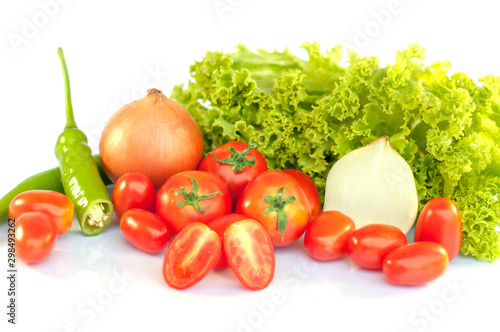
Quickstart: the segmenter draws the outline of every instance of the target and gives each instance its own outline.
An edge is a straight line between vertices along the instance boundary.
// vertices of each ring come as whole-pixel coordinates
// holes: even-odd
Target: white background
[[[487,74],[500,75],[498,32],[498,14],[500,7],[495,1],[372,1],[266,1],[262,0],[130,1],[25,0],[0,2],[0,122],[2,126],[0,196],[28,176],[57,165],[52,148],[65,123],[62,75],[56,48],[64,48],[71,78],[73,101],[77,123],[87,134],[96,152],[100,131],[109,117],[122,105],[145,94],[145,89],[154,86],[169,94],[173,85],[189,80],[189,65],[209,50],[231,51],[234,44],[243,43],[251,48],[282,49],[287,46],[298,55],[305,56],[300,43],[316,40],[326,49],[338,44],[350,45],[364,55],[378,55],[382,64],[392,61],[396,51],[414,42],[426,47],[428,64],[438,60],[450,60],[454,71],[464,71],[475,79]],[[7,284],[5,276],[0,278],[0,330],[25,331],[90,331],[167,329],[171,331],[431,331],[498,330],[500,263],[490,264],[461,256],[455,259],[444,276],[426,286],[407,288],[388,285],[381,274],[358,269],[346,259],[327,263],[317,263],[307,257],[301,241],[289,248],[276,251],[276,277],[268,289],[258,292],[245,291],[229,270],[211,273],[197,285],[183,292],[170,289],[163,280],[161,272],[163,253],[153,256],[135,250],[122,238],[116,221],[100,236],[88,239],[82,236],[75,221],[72,231],[58,239],[54,254],[45,262],[30,267],[19,262],[18,297],[18,325],[12,327],[6,323]],[[6,271],[6,235],[0,237],[0,266]],[[8,228],[3,224],[0,229],[5,234]],[[98,306],[89,306],[93,298]]]

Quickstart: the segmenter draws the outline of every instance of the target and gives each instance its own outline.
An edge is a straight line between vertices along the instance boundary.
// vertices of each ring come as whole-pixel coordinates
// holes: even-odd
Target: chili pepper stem
[[[64,55],[62,48],[58,47],[58,54],[60,59],[63,72],[64,84],[65,97],[66,115],[66,124],[65,129],[77,128],[76,122],[75,122],[72,104],[70,86],[69,76],[67,67]]]

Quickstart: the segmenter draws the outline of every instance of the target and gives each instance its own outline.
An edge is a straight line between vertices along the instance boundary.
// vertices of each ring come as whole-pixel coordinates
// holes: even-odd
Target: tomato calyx
[[[195,178],[189,175],[185,175],[192,179],[192,190],[189,192],[183,187],[175,189],[176,190],[175,195],[183,195],[184,199],[181,202],[177,203],[177,207],[182,207],[186,205],[190,205],[194,207],[197,212],[202,213],[206,212],[210,207],[210,206],[203,210],[202,210],[200,206],[200,202],[206,199],[213,198],[218,194],[222,194],[222,192],[218,191],[209,194],[203,195],[198,195],[198,183]]]
[[[229,150],[231,154],[227,159],[219,160],[211,151],[210,153],[215,159],[218,163],[226,165],[230,165],[236,173],[242,172],[243,168],[247,166],[254,166],[256,163],[256,158],[246,155],[254,148],[250,145],[240,152],[236,152],[236,150],[231,146],[225,151]]]
[[[283,242],[284,240],[284,233],[287,223],[287,219],[285,209],[287,205],[296,201],[296,199],[294,196],[286,197],[282,194],[285,187],[286,186],[282,186],[277,192],[276,196],[265,196],[263,201],[269,205],[263,212],[264,216],[266,216],[272,212],[276,212],[277,218],[278,231],[281,235]]]

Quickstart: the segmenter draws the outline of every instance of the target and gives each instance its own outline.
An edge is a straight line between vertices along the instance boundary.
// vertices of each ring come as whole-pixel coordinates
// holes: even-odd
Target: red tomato
[[[49,215],[42,212],[25,212],[16,219],[15,228],[15,234],[16,238],[15,247],[15,253],[16,257],[27,263],[35,263],[40,262],[48,258],[53,251],[58,235],[58,227],[56,223]]]
[[[167,284],[176,289],[185,289],[195,284],[203,278],[215,265],[220,256],[221,250],[221,242],[219,236],[207,226],[199,222],[194,222],[185,227],[175,236],[167,250],[165,255],[163,269],[163,274]]]
[[[443,246],[446,250],[450,261],[455,258],[460,250],[462,239],[462,223],[459,211],[453,201],[447,198],[433,198],[425,205],[420,214],[415,228],[414,239],[415,242],[424,241],[436,242]]]
[[[274,247],[267,231],[261,223],[251,219],[246,219],[232,224],[226,229],[223,239],[223,246],[225,250],[227,263],[235,275],[246,288],[252,290],[260,290],[266,288],[272,280],[274,276],[275,264]]]
[[[138,208],[152,212],[155,212],[156,192],[153,182],[144,174],[136,172],[129,172],[120,177],[115,184],[112,195],[112,202],[117,220],[121,220],[126,211],[134,208]]]
[[[208,222],[206,225],[216,232],[219,236],[222,243],[224,232],[228,226],[237,221],[239,221],[247,218],[246,216],[239,214],[233,213],[216,218]],[[224,254],[224,248],[222,248],[221,256],[214,269],[223,269],[228,267]]]
[[[347,252],[350,258],[359,266],[366,269],[378,270],[382,269],[385,256],[390,252],[408,243],[405,234],[398,228],[391,225],[375,224],[371,224],[354,231],[349,237],[347,241]]]
[[[307,229],[304,238],[304,244],[307,251],[313,258],[322,261],[338,259],[346,253],[346,245],[348,237],[355,231],[355,225],[352,219],[340,212],[336,211],[325,211],[312,220]]]
[[[199,170],[206,171],[218,175],[226,184],[229,190],[233,204],[236,204],[238,198],[249,182],[262,172],[267,170],[267,165],[266,161],[260,152],[243,142],[233,141],[222,145],[211,151],[200,163]]]
[[[123,235],[132,245],[141,250],[148,253],[158,253],[164,249],[170,239],[170,232],[164,221],[158,216],[152,212],[140,209],[130,209],[122,216],[120,223],[120,228]]]
[[[157,196],[156,207],[158,215],[162,217],[174,234],[179,232],[183,227],[192,222],[198,221],[206,224],[209,221],[217,217],[231,213],[231,198],[227,187],[221,178],[211,173],[202,171],[192,170],[178,173],[170,177],[160,189]]]
[[[74,213],[74,205],[68,197],[58,192],[47,190],[31,190],[19,194],[12,200],[9,206],[9,216],[11,219],[15,219],[25,212],[42,212],[46,214],[56,223],[58,230],[58,234],[63,234],[69,231],[71,227]]]
[[[317,188],[314,182],[311,177],[304,173],[298,170],[292,169],[286,169],[282,171],[291,176],[300,183],[301,187],[306,195],[308,199],[311,210],[311,219],[315,218],[319,214],[320,214],[322,210],[318,192]]]
[[[395,284],[406,285],[418,285],[426,283],[435,279],[444,274],[448,266],[448,255],[445,249],[436,242],[417,242],[403,246],[391,252],[385,257],[383,267],[384,274],[388,281]]]
[[[265,171],[259,175],[251,182],[248,185],[241,195],[236,206],[236,212],[243,214],[262,223],[267,230],[275,247],[280,247],[288,246],[301,237],[310,221],[310,210],[309,203],[306,196],[299,183],[292,177],[281,171]]]

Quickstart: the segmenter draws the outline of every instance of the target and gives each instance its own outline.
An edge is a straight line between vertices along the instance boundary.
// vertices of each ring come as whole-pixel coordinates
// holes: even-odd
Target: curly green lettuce
[[[232,140],[255,142],[272,169],[297,168],[313,177],[322,198],[328,172],[332,165],[346,153],[363,146],[382,135],[388,135],[394,148],[408,161],[414,173],[421,207],[431,198],[443,196],[453,199],[459,207],[463,221],[463,237],[462,252],[485,261],[495,261],[500,255],[500,206],[497,195],[500,188],[500,78],[495,76],[482,77],[477,83],[462,72],[449,75],[450,62],[437,62],[428,67],[424,63],[424,49],[415,44],[397,53],[394,63],[381,68],[377,57],[360,57],[353,52],[348,53],[347,65],[342,65],[342,55],[340,46],[321,54],[318,43],[307,43],[302,46],[310,55],[307,61],[296,57],[287,50],[270,52],[260,50],[255,53],[240,45],[235,53],[207,52],[204,58],[191,66],[192,79],[186,87],[179,85],[174,88],[172,97],[185,106],[199,124],[205,139],[207,152],[215,147]]]

